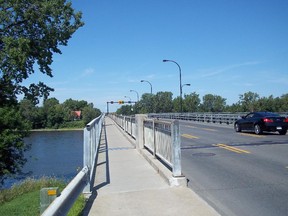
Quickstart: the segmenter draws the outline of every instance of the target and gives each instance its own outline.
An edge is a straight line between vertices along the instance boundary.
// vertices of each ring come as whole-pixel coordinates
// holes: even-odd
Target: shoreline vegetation
[[[67,184],[65,181],[55,178],[42,177],[44,178],[38,179],[29,178],[22,182],[23,183],[13,185],[10,189],[0,189],[0,211],[1,215],[25,215],[29,216],[40,215],[40,192],[41,188],[50,187],[59,187],[60,192],[65,188]],[[78,216],[82,215],[83,210],[85,206],[86,201],[84,196],[80,195],[70,210],[67,216]]]

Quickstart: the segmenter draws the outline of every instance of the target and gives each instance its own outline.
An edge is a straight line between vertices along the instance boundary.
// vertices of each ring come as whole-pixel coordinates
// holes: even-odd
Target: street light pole
[[[152,85],[149,81],[145,80],[141,80],[141,82],[146,82],[150,84],[150,92],[152,95]]]
[[[137,101],[139,101],[139,96],[138,92],[134,90],[130,90],[130,92],[135,92],[137,95]]]
[[[126,98],[130,98],[129,99],[131,102],[131,98],[127,96],[123,96]]]
[[[182,86],[183,88],[182,83],[181,72],[181,68],[179,64],[176,62],[172,60],[163,60],[163,62],[171,62],[175,63],[178,67],[179,68],[180,82],[180,110],[181,114],[183,110],[182,101]]]

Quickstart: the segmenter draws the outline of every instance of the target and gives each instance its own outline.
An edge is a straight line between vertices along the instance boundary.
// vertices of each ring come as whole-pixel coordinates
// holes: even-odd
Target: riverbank
[[[67,183],[61,180],[54,178],[42,178],[38,180],[32,179],[31,178],[24,181],[23,183],[15,185],[9,189],[0,190],[0,211],[1,215],[25,215],[30,216],[40,215],[39,209],[40,201],[40,192],[41,188],[48,187],[58,187],[61,192],[65,187]],[[85,204],[85,200],[84,196],[80,196],[76,201],[71,209],[68,214],[70,216],[76,216],[80,215],[84,208]]]
[[[84,129],[82,128],[64,128],[52,129],[47,128],[43,129],[33,129],[29,131],[32,132],[43,132],[48,131],[46,132],[57,131],[61,131],[59,132],[64,131],[81,131]]]

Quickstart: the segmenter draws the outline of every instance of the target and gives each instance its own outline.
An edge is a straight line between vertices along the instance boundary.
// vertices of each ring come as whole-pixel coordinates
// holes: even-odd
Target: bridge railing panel
[[[66,215],[78,197],[82,192],[85,194],[91,194],[91,185],[93,185],[92,178],[94,175],[94,170],[99,144],[100,144],[102,128],[104,120],[105,114],[102,115],[88,123],[84,129],[84,135],[83,152],[84,150],[83,159],[83,168],[72,180],[65,188],[61,193],[61,195],[55,199],[43,213],[42,216],[61,215]]]

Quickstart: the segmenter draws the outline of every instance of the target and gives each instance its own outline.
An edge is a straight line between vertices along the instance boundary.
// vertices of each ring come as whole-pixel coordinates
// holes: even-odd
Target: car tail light
[[[265,118],[262,120],[267,123],[272,123],[273,121],[273,119]]]
[[[288,118],[287,116],[284,120],[284,122],[288,123]]]

